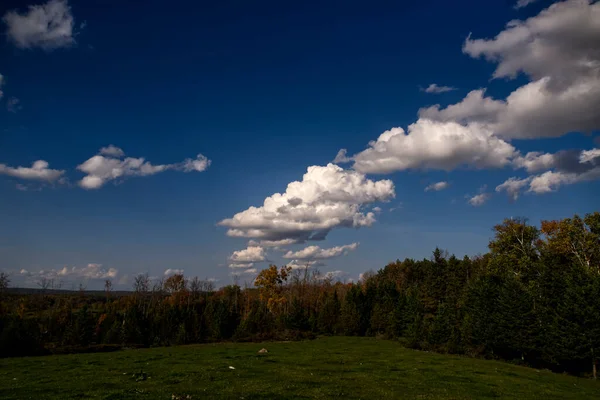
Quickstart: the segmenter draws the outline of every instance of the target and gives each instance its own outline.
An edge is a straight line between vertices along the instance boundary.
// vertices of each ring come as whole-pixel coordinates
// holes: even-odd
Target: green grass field
[[[215,344],[132,350],[104,353],[4,359],[0,361],[0,399],[172,399],[173,395],[195,399],[321,399],[336,398],[369,399],[475,399],[498,398],[531,399],[600,399],[600,382],[521,367],[504,363],[408,350],[395,342],[364,338],[332,337],[312,341],[256,344]],[[268,348],[268,354],[256,354],[263,347]]]

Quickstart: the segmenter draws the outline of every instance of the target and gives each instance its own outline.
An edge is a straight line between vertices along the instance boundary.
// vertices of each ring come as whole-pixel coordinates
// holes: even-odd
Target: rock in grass
[[[265,348],[263,348],[259,350],[258,353],[261,354],[268,353],[268,350]]]

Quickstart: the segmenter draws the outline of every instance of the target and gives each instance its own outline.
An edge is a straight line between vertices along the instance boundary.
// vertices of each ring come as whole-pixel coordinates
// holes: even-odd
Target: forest
[[[3,273],[0,288],[0,357],[82,352],[109,351],[134,347],[149,347],[223,341],[309,340],[319,335],[372,336],[399,341],[407,348],[496,359],[559,372],[596,377],[596,366],[600,351],[600,212],[541,223],[538,228],[523,218],[510,218],[493,227],[487,254],[460,258],[436,247],[429,259],[408,259],[392,261],[376,272],[365,273],[357,283],[336,282],[312,268],[294,269],[288,266],[270,266],[259,273],[253,287],[227,286],[215,290],[210,282],[178,275],[153,283],[146,274],[137,276],[130,294],[114,294],[109,280],[103,293],[91,295],[84,292],[23,294],[8,292],[9,278]]]

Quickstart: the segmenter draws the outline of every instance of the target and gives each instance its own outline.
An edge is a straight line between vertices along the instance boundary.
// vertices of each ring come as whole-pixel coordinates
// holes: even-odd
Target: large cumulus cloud
[[[324,239],[332,228],[351,227],[357,228],[372,225],[375,221],[374,212],[365,212],[360,208],[365,204],[381,201],[387,201],[395,196],[394,185],[389,179],[376,181],[368,179],[360,172],[343,169],[333,164],[323,166],[312,166],[308,168],[302,180],[289,183],[284,193],[276,193],[266,198],[262,206],[249,208],[219,222],[219,225],[229,228],[227,232],[228,236],[258,239],[275,243],[289,243]]]
[[[495,168],[507,165],[516,153],[516,149],[510,144],[494,136],[490,130],[479,124],[462,125],[453,121],[441,122],[425,119],[419,119],[416,123],[409,125],[407,134],[402,128],[394,128],[381,134],[376,141],[371,141],[368,148],[353,157],[354,164],[352,168],[364,173],[387,173],[410,169],[437,169],[449,171],[461,166],[469,166],[477,168]]]

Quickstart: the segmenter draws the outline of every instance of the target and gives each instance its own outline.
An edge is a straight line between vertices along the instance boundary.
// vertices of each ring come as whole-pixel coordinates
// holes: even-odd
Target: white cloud
[[[522,189],[529,185],[527,193],[543,194],[555,191],[562,186],[600,179],[600,149],[594,149],[580,151],[574,150],[565,150],[554,153],[529,153],[524,157],[517,158],[514,163],[517,168],[524,168],[530,173],[546,171],[537,175],[533,175],[523,178],[512,177],[495,188],[497,192],[505,191],[514,201],[518,198]]]
[[[324,263],[319,261],[313,260],[292,260],[286,264],[286,266],[291,267],[293,270],[309,268],[322,266],[326,265]]]
[[[75,43],[74,20],[71,10],[66,0],[51,0],[46,3],[41,5],[34,5],[30,6],[27,12],[22,14],[15,10],[9,11],[2,17],[7,26],[6,34],[9,40],[13,42],[18,48],[29,48],[38,47],[48,50],[64,47],[69,47]]]
[[[340,149],[337,154],[334,160],[333,161],[334,164],[338,164],[347,163],[353,160],[349,157],[347,155],[347,150],[345,149]]]
[[[280,240],[259,240],[261,241],[250,240],[248,244],[250,246],[259,246],[269,248],[279,249],[282,246],[286,246],[288,245],[300,243],[298,239],[284,239]]]
[[[511,177],[503,183],[499,185],[495,188],[496,192],[506,191],[509,197],[514,201],[518,199],[521,190],[531,182],[531,178],[527,178],[521,179],[515,177]]]
[[[572,173],[557,171],[548,171],[540,175],[532,177],[530,183],[528,192],[532,192],[537,194],[541,194],[556,191],[560,186],[573,184],[588,181],[596,180],[600,179],[600,165],[599,165],[583,173]]]
[[[118,275],[118,270],[114,268],[109,268],[108,270],[102,267],[102,264],[90,263],[86,267],[80,268],[73,267],[70,269],[64,268],[58,272],[58,276],[77,276],[92,279],[99,279],[114,278]]]
[[[588,150],[586,150],[582,151],[579,158],[580,163],[588,163],[592,162],[597,159],[600,158],[600,149],[596,148]]]
[[[189,159],[184,160],[180,168],[185,172],[190,172],[194,171],[201,172],[205,171],[211,164],[211,160],[210,160],[201,154],[198,154],[196,158],[192,159],[188,158]]]
[[[373,207],[372,211],[376,213],[380,213],[382,212],[382,208],[377,206],[378,207]]]
[[[524,168],[530,173],[546,171],[540,174],[522,178],[512,177],[495,188],[497,192],[505,191],[514,201],[518,198],[522,189],[529,185],[528,193],[542,194],[555,191],[561,186],[600,179],[600,149],[595,148],[581,151],[573,150],[563,150],[556,153],[548,153],[530,152],[524,157],[520,156],[513,161],[514,168]]]
[[[63,175],[65,171],[52,169],[49,168],[49,163],[43,160],[37,160],[32,165],[32,167],[10,167],[4,164],[0,164],[0,174],[6,175],[22,179],[31,180],[37,180],[51,182],[58,180]]]
[[[12,113],[16,113],[21,110],[22,110],[22,106],[19,99],[15,97],[10,97],[6,102],[7,111],[11,112]]]
[[[473,206],[480,206],[487,202],[491,196],[491,194],[487,193],[486,194],[487,185],[483,185],[479,190],[479,194],[473,196],[467,195],[464,197],[468,198],[468,203]]]
[[[373,270],[369,270],[359,274],[358,279],[359,282],[363,282],[363,283],[369,279],[375,276],[376,274]]]
[[[230,267],[233,265],[240,267],[244,264],[250,264],[251,267],[253,263],[266,261],[266,252],[264,248],[259,246],[250,246],[245,249],[233,252],[229,259],[230,263]]]
[[[596,78],[582,78],[561,92],[554,92],[549,88],[552,81],[548,76],[519,88],[509,95],[505,101],[485,97],[480,103],[475,103],[467,97],[463,101],[442,110],[437,106],[419,110],[419,115],[423,118],[428,118],[442,122],[455,121],[463,123],[478,123],[494,134],[505,139],[520,138],[558,137],[570,132],[590,132],[600,127],[600,118],[595,111],[595,105],[600,103],[600,80]],[[469,94],[474,97],[480,97],[483,92],[479,89]],[[474,92],[480,93],[473,96]]]
[[[449,187],[449,183],[445,181],[439,181],[441,182],[434,183],[427,186],[424,190],[425,191],[440,191],[445,189]]]
[[[229,266],[229,268],[249,268],[254,266],[254,263],[230,263]]]
[[[354,250],[358,247],[359,243],[352,243],[352,244],[340,246],[332,247],[334,248],[323,249],[318,246],[309,246],[301,250],[295,252],[289,251],[283,255],[283,258],[290,259],[308,260],[327,259],[343,255],[347,255],[348,252]]]
[[[489,123],[493,121],[493,117],[503,110],[505,106],[501,101],[494,100],[485,96],[485,89],[471,90],[464,99],[459,103],[450,105],[441,110],[439,104],[425,108],[419,109],[419,117],[443,122],[452,121],[465,124],[471,121],[476,121],[482,123]]]
[[[347,272],[340,270],[334,270],[336,271],[331,271],[324,274],[324,275],[320,276],[320,279],[325,280],[332,280],[343,281],[344,279],[349,277],[349,275]],[[347,279],[351,281],[353,280],[349,279]]]
[[[168,165],[153,165],[142,158],[134,158],[128,157],[123,160],[116,158],[106,157],[101,155],[97,155],[92,157],[77,167],[81,171],[87,174],[80,182],[80,186],[86,189],[96,189],[102,186],[108,181],[127,176],[143,176],[152,175],[166,170]]]
[[[70,268],[66,266],[60,269],[41,270],[35,273],[25,270],[21,270],[21,274],[34,278],[59,279],[82,279],[86,280],[109,279],[115,278],[118,274],[118,269],[112,268],[105,269],[102,265],[103,264],[91,263],[86,266],[79,268],[74,266]]]
[[[466,39],[462,51],[474,58],[482,57],[498,65],[492,77],[497,78],[514,78],[520,73],[525,74],[531,81],[515,90],[504,100],[497,100],[484,96],[485,90],[474,90],[460,102],[440,110],[439,105],[420,110],[420,117],[442,121],[455,121],[465,124],[476,123],[483,124],[496,135],[505,138],[523,138],[556,137],[571,132],[590,132],[600,128],[600,114],[597,110],[600,99],[600,49],[597,44],[600,33],[600,2],[591,3],[585,0],[571,0],[557,3],[525,21],[512,21],[493,39]]]
[[[170,268],[165,270],[163,275],[165,276],[176,275],[184,274],[184,269],[172,269]]]
[[[255,268],[251,268],[240,271],[234,271],[229,274],[233,277],[238,277],[241,275],[253,275],[257,274],[258,270]]]
[[[456,90],[456,88],[447,86],[438,86],[437,84],[433,83],[426,88],[421,90],[427,93],[438,94]]]
[[[549,153],[533,152],[527,153],[525,157],[519,156],[513,160],[513,168],[525,168],[529,173],[533,173],[553,169],[560,172],[573,173],[583,173],[595,167],[600,161],[600,149],[592,148],[594,149],[580,151],[578,150],[562,150],[555,153]]]
[[[517,168],[523,168],[531,173],[549,169],[554,167],[556,162],[556,158],[554,154],[549,153],[533,152],[528,152],[525,157],[521,156],[516,157],[513,161],[513,166]]]
[[[483,56],[489,61],[499,63],[493,78],[514,77],[521,71],[535,80],[551,76],[556,79],[561,79],[568,83],[577,79],[577,75],[590,75],[598,65],[594,62],[599,55],[596,41],[600,28],[597,17],[600,10],[598,3],[593,4],[585,0],[570,0],[556,3],[525,21],[515,20],[509,22],[505,30],[501,32],[493,39],[467,39],[464,44],[463,51],[474,58]]]
[[[122,149],[111,144],[110,145],[106,147],[102,147],[99,152],[100,155],[105,155],[113,157],[121,157],[125,155],[125,154]]]
[[[421,118],[416,123],[409,125],[407,134],[402,128],[394,128],[381,134],[377,140],[369,143],[369,148],[354,156],[354,169],[364,173],[389,173],[409,169],[439,169],[448,171],[464,165],[478,168],[501,167],[509,163],[511,158],[517,153],[513,146],[498,138],[482,125],[478,124],[470,124],[465,126],[455,122],[439,122]]]
[[[514,7],[515,9],[519,9],[524,7],[538,0],[518,0]]]
[[[168,170],[176,170],[185,172],[198,171],[204,171],[210,164],[210,160],[206,159],[203,155],[199,154],[195,160],[187,159],[180,163],[172,164],[153,165],[142,157],[138,158],[127,157],[123,158],[125,154],[120,148],[111,145],[100,149],[100,154],[93,156],[77,167],[77,169],[87,174],[79,183],[82,188],[89,189],[98,189],[108,182],[117,179],[122,179],[133,176],[146,176],[153,175]]]
[[[345,170],[333,164],[325,166],[310,166],[301,181],[290,182],[284,194],[277,193],[265,199],[261,207],[251,207],[227,219],[220,221],[219,225],[228,227],[228,235],[234,237],[243,237],[274,241],[289,239],[299,242],[307,240],[323,240],[331,229],[342,227],[360,227],[371,226],[375,221],[374,212],[363,213],[360,206],[377,201],[387,201],[395,196],[393,183],[389,180],[372,181],[368,179],[360,172]]]
[[[399,209],[403,209],[404,206],[402,202],[398,203],[395,207],[391,207],[389,210],[389,212],[392,212]]]
[[[530,182],[529,192],[533,192],[539,194],[551,192],[556,190],[560,185],[575,183],[577,177],[576,174],[567,174],[559,172],[548,171],[536,176],[531,177]]]
[[[523,156],[506,140],[522,138],[553,137],[576,131],[588,132],[600,129],[600,114],[597,110],[600,99],[600,48],[597,44],[600,31],[600,2],[591,3],[583,0],[571,0],[555,4],[525,21],[512,21],[493,39],[473,39],[469,36],[463,46],[463,52],[474,58],[483,57],[497,65],[493,78],[513,78],[522,72],[531,81],[514,91],[503,101],[486,95],[486,89],[473,90],[461,101],[443,108],[437,105],[419,110],[419,119],[405,131],[401,128],[394,128],[385,132],[365,150],[349,158],[345,149],[340,150],[336,158],[338,162],[354,161],[353,169],[363,173],[388,173],[411,169],[439,169],[448,171],[463,166],[478,168],[499,168],[510,164],[517,168],[525,168],[530,172],[539,171],[558,162],[552,156],[534,152]]]
[[[468,202],[473,206],[480,206],[484,204],[490,197],[491,196],[487,193],[481,193],[470,198]]]

